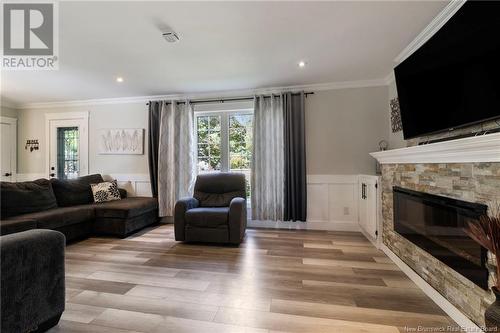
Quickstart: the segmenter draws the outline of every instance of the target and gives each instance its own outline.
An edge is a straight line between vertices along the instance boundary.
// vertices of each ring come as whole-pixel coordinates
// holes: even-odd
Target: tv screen
[[[500,117],[500,2],[494,1],[487,2],[470,1],[465,3],[445,25],[421,47],[395,68],[395,75],[402,120],[404,138],[408,139],[443,131]]]

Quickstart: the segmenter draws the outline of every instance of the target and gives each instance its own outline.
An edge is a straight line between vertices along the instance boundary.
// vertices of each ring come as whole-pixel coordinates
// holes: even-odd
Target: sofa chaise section
[[[123,238],[138,230],[158,221],[158,204],[156,199],[147,197],[131,197],[120,200],[112,201],[104,203],[94,204],[95,210],[95,221],[93,225],[93,230],[95,234],[112,235]]]

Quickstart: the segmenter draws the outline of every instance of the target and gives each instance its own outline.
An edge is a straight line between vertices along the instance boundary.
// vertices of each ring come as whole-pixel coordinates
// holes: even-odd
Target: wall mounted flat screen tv
[[[500,1],[468,1],[457,11],[451,19],[422,46],[395,68],[395,75],[402,120],[404,138],[409,139],[456,128],[493,119],[500,118]]]

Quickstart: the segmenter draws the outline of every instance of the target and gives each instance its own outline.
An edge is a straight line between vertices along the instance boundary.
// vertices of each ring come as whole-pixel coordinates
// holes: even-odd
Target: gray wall
[[[388,140],[389,127],[388,114],[388,89],[385,85],[380,87],[374,87],[343,89],[317,92],[313,95],[308,97],[306,103],[306,124],[307,170],[308,174],[375,174],[375,161],[368,153],[378,151],[378,142],[383,139]]]
[[[100,128],[145,128],[145,139],[147,135],[147,108],[145,103],[134,103],[132,104],[121,104],[99,105],[88,107],[75,107],[25,110],[19,110],[18,123],[18,142],[24,142],[28,139],[38,139],[40,143],[39,151],[29,152],[22,145],[18,145],[18,173],[46,173],[45,160],[47,145],[45,141],[45,113],[89,111],[89,173],[99,173],[108,174],[112,173],[135,174],[148,174],[147,153],[147,140],[145,140],[144,150],[145,154],[141,155],[98,155],[97,133]]]
[[[389,128],[388,111],[388,87],[376,87],[344,89],[317,92],[306,99],[307,174],[375,174],[375,161],[367,154],[378,150],[378,142],[383,139],[388,140]],[[38,139],[40,143],[40,151],[29,152],[19,145],[18,150],[18,173],[45,173],[45,157],[47,145],[45,141],[45,113],[89,111],[89,172],[108,174],[148,174],[147,155],[98,155],[96,138],[98,129],[105,128],[145,128],[147,138],[147,106],[143,103],[132,104],[117,104],[44,109],[18,110],[18,142],[24,142],[28,139]],[[147,153],[147,139],[144,146]]]
[[[14,118],[18,118],[18,111],[19,110],[4,106],[1,106],[0,109],[0,115],[2,116]]]

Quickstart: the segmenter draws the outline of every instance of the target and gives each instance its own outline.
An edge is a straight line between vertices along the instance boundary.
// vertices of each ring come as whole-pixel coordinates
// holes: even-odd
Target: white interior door
[[[47,119],[49,149],[48,150],[48,175],[50,178],[71,179],[88,174],[88,118],[84,117],[73,117],[73,119]],[[64,114],[60,115],[55,114],[51,117],[64,117]]]
[[[15,181],[17,172],[16,168],[17,154],[17,119],[5,117],[1,117],[0,124],[1,148],[0,173],[2,181]]]

